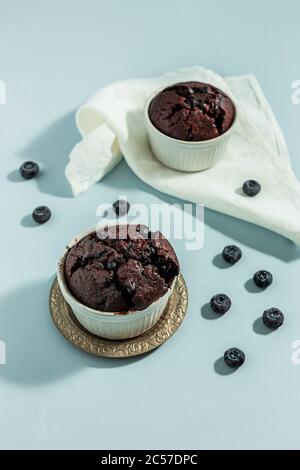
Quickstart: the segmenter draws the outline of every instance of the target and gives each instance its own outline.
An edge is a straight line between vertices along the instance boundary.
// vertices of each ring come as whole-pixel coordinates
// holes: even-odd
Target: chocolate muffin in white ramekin
[[[151,233],[145,225],[121,225],[106,227],[98,231],[92,230],[82,236],[75,238],[68,246],[59,263],[58,278],[62,292],[78,320],[85,328],[97,335],[113,339],[129,338],[142,333],[153,326],[162,314],[174,286],[175,279],[179,272],[179,263],[176,255],[168,240],[159,232]]]
[[[170,168],[183,171],[199,171],[213,166],[221,158],[225,151],[230,137],[234,130],[236,119],[236,108],[232,100],[226,93],[210,84],[193,81],[177,83],[155,92],[149,99],[145,108],[145,124],[147,129],[152,150],[157,159]]]

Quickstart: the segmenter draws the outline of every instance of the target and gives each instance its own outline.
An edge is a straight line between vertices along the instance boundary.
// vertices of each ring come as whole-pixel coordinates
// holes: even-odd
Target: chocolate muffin
[[[221,135],[229,129],[233,122],[235,114],[235,109],[231,100],[227,95],[217,88],[211,85],[205,83],[189,81],[176,84],[165,89],[156,95],[151,102],[149,106],[149,117],[153,125],[161,132],[170,137],[180,140],[197,142],[212,139]]]
[[[87,306],[101,311],[127,313],[128,311],[143,310],[166,293],[170,287],[174,279],[179,273],[179,262],[172,247],[166,238],[159,232],[151,233],[145,225],[120,225],[120,226],[108,227],[99,232],[92,232],[70,248],[66,256],[64,267],[65,280],[69,290],[78,301]]]

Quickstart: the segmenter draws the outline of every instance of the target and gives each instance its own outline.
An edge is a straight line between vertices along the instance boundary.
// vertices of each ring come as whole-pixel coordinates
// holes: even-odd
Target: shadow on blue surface
[[[31,228],[38,227],[38,224],[33,220],[32,215],[33,214],[26,214],[21,220],[21,225],[24,227]]]
[[[276,331],[266,327],[263,322],[262,319],[262,317],[258,317],[253,323],[253,330],[256,334],[263,335],[268,335],[273,332]]]
[[[225,376],[230,375],[237,371],[238,369],[231,368],[225,364],[223,355],[215,361],[214,366],[214,371],[219,375]]]
[[[18,169],[17,171],[16,169],[7,174],[7,178],[10,182],[19,183],[26,183],[27,180],[22,177],[21,176]]]
[[[219,268],[220,269],[227,269],[231,267],[231,265],[227,262],[223,258],[221,253],[215,255],[213,259],[213,265]]]
[[[216,320],[221,318],[223,316],[214,312],[211,307],[209,302],[207,302],[200,309],[202,317],[207,320]]]
[[[275,233],[257,225],[240,220],[212,210],[205,210],[205,223],[216,230],[231,238],[233,241],[241,243],[260,252],[273,256],[285,262],[290,262],[299,258],[300,256],[300,247],[299,247],[289,240]]]
[[[250,293],[261,293],[265,291],[267,289],[261,288],[259,288],[254,282],[252,278],[251,278],[247,280],[244,285],[245,289]]]
[[[39,135],[25,148],[20,151],[20,155],[22,161],[29,160],[37,161],[41,166],[41,172],[35,180],[39,190],[43,193],[54,195],[60,197],[72,197],[72,193],[69,185],[65,177],[64,171],[68,160],[69,154],[74,145],[81,139],[76,127],[74,115],[75,111],[73,110],[54,123],[46,129]],[[17,182],[22,181],[17,174],[17,169],[7,175],[8,180],[12,182]]]
[[[53,323],[47,306],[49,292],[53,279],[49,281],[39,282],[25,286],[14,291],[9,295],[0,300],[0,327],[1,339],[5,341],[7,354],[7,364],[0,368],[0,380],[4,380],[36,386],[55,381],[86,368],[111,368],[127,366],[146,357],[146,355],[122,359],[114,359],[95,357],[79,350],[68,342],[56,329]]]

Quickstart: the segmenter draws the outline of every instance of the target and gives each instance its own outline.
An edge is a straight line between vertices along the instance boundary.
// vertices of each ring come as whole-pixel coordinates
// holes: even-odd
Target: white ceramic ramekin
[[[227,131],[218,137],[204,141],[194,142],[178,140],[168,136],[159,131],[152,123],[149,117],[149,106],[154,97],[164,89],[165,87],[158,90],[151,95],[146,104],[144,113],[145,123],[149,138],[151,148],[153,153],[158,160],[165,165],[173,169],[188,172],[194,172],[204,170],[214,166],[216,162],[220,159],[226,150],[230,138],[235,129],[237,110],[234,104],[235,113],[233,123]]]
[[[116,340],[129,338],[137,336],[152,328],[162,315],[174,287],[176,281],[176,277],[171,285],[166,294],[143,310],[139,311],[130,311],[126,314],[120,314],[117,312],[104,312],[92,309],[79,302],[69,291],[66,284],[64,276],[64,265],[67,253],[72,246],[76,244],[79,240],[95,230],[93,229],[76,237],[69,243],[60,260],[58,265],[57,276],[60,288],[63,296],[71,308],[76,318],[87,330],[96,335],[102,337]]]

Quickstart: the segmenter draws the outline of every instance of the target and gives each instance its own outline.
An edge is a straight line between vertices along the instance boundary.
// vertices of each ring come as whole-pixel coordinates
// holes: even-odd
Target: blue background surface
[[[184,66],[200,64],[225,76],[252,72],[257,76],[287,138],[294,171],[300,177],[299,140],[300,107],[291,103],[291,82],[300,78],[299,65],[300,42],[299,33],[300,3],[296,0],[243,2],[236,0],[201,1],[197,0],[58,0],[43,2],[36,0],[0,0],[0,78],[7,84],[7,105],[0,105],[1,230],[0,337],[7,345],[7,365],[0,365],[0,448],[273,448],[298,448],[300,429],[299,389],[300,367],[291,363],[291,343],[300,337],[299,286],[300,250],[289,241],[263,229],[209,210],[205,210],[205,244],[200,252],[185,252],[181,242],[174,241],[189,290],[189,310],[185,321],[174,337],[157,351],[138,359],[112,360],[93,357],[81,352],[65,341],[52,324],[48,309],[48,296],[59,254],[72,236],[98,223],[95,212],[99,202],[113,202],[120,194],[127,194],[130,202],[178,202],[147,187],[131,172],[124,162],[103,181],[77,199],[72,198],[64,173],[69,151],[80,138],[74,123],[74,110],[103,85],[116,80],[155,75]],[[255,321],[265,308],[274,305],[283,309],[287,322],[279,331],[265,335]],[[246,365],[235,373],[226,376],[219,358],[230,345],[242,346],[247,356]],[[228,292],[233,302],[232,310],[221,318],[211,319],[203,305],[218,291]],[[214,257],[230,242],[238,242],[244,253],[242,261],[228,270],[220,268]],[[276,280],[265,293],[251,292],[253,286],[245,281],[259,268],[271,269]],[[43,172],[37,180],[21,181],[17,169],[24,159],[34,159],[42,165]],[[43,226],[34,226],[30,217],[33,207],[47,204],[53,212],[53,218]]]

